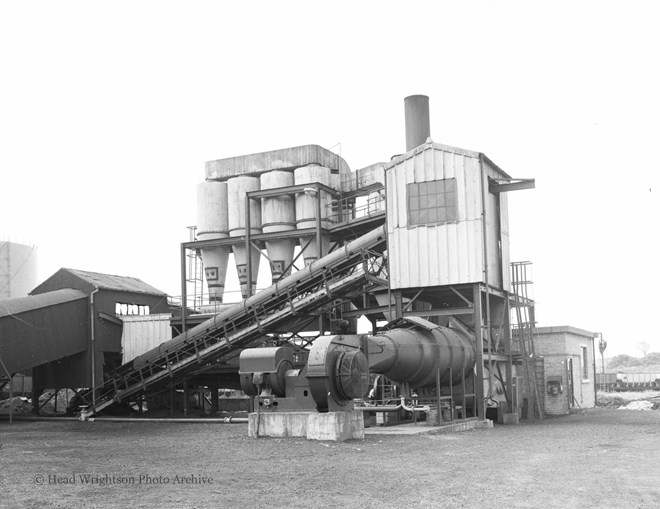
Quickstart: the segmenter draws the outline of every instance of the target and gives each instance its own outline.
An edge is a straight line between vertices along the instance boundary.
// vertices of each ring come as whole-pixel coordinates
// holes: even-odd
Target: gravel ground
[[[388,508],[393,507],[541,507],[660,508],[660,413],[598,408],[586,412],[535,423],[443,435],[393,436],[369,436],[363,440],[334,443],[298,439],[248,438],[245,424],[122,423],[94,422],[0,422],[0,508],[147,507],[175,508],[294,507]]]

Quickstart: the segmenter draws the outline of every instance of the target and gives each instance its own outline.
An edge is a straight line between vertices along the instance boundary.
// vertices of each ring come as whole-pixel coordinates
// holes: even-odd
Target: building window
[[[115,314],[120,316],[135,315],[146,315],[150,314],[150,309],[148,305],[142,305],[126,303],[121,303],[117,302],[115,309]]]
[[[410,225],[418,225],[440,223],[454,222],[458,220],[456,193],[456,178],[427,182],[413,183],[407,184],[407,189],[408,221]]]
[[[586,346],[582,346],[581,349],[581,355],[582,375],[582,379],[585,380],[589,380],[589,376],[588,355],[588,350]]]

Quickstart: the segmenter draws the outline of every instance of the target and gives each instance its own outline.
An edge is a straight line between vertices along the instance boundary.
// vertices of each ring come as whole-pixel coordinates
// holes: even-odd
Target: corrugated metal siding
[[[488,265],[490,284],[499,286],[510,292],[510,271],[508,209],[507,193],[488,193],[487,198]],[[487,177],[495,179],[502,178],[505,174],[491,163],[488,159],[484,157],[483,164]],[[501,252],[497,241],[501,238]]]
[[[124,323],[122,337],[122,363],[125,363],[146,352],[166,341],[172,339],[172,330],[170,324],[171,314],[156,314],[154,315],[132,316],[125,316],[121,317]]]
[[[444,285],[483,281],[483,243],[481,219],[481,196],[480,171],[478,154],[455,152],[433,145],[426,145],[423,150],[416,150],[400,159],[394,160],[387,172],[387,209],[392,288]],[[456,178],[457,190],[458,222],[447,224],[408,226],[406,188],[408,183],[438,180]]]

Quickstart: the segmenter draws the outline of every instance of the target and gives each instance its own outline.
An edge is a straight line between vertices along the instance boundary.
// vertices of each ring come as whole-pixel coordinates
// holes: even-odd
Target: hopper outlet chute
[[[206,280],[209,293],[209,301],[213,303],[222,303],[225,285],[226,275],[229,256],[230,248],[225,246],[210,248],[201,250],[202,261],[204,268],[204,275]]]
[[[237,244],[232,247],[238,275],[242,296],[244,299],[255,293],[257,285],[261,251],[255,247],[251,247],[250,258],[251,278],[250,291],[248,295],[247,268],[247,251],[245,245],[241,244]]]
[[[305,237],[300,237],[299,240],[301,248],[302,256],[304,260],[305,266],[307,266],[319,259],[319,250],[315,236],[307,236]],[[321,234],[321,251],[320,256],[322,257],[328,254],[330,250],[330,241],[327,235]]]
[[[270,265],[272,277],[272,283],[274,284],[280,279],[291,274],[291,267],[296,244],[295,239],[279,239],[275,240],[267,240],[265,243]]]

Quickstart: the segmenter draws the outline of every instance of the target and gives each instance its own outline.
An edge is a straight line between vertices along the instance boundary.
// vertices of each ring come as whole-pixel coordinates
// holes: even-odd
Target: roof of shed
[[[65,268],[65,270],[83,279],[96,287],[101,289],[125,291],[136,293],[142,293],[158,295],[166,295],[166,293],[148,284],[137,278],[126,276],[120,276]]]
[[[426,150],[433,149],[457,154],[475,158],[482,158],[487,161],[494,170],[501,174],[501,177],[505,179],[511,179],[512,177],[505,172],[489,158],[484,153],[438,143],[433,141],[429,138],[427,142],[405,153],[394,156],[388,164],[387,162],[387,169],[391,168],[403,160],[410,158]]]

